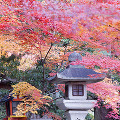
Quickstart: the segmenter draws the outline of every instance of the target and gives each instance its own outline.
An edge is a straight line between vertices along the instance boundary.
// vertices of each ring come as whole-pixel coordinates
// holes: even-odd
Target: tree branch
[[[62,59],[61,65],[57,71],[58,73],[60,69],[64,66],[63,61]],[[66,54],[67,46],[65,47],[64,56]]]
[[[47,56],[49,53],[53,45],[53,43],[51,43],[51,45],[44,59],[43,60],[43,65],[45,61],[46,60]]]
[[[118,29],[110,25],[108,25],[108,26],[113,28],[119,31],[120,31],[120,29]]]

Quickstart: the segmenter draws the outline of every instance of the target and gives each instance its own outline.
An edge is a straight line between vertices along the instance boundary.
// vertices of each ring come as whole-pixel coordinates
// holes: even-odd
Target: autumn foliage
[[[75,2],[71,2],[59,1],[58,0],[52,1],[46,0],[41,2],[36,0],[33,1],[29,0],[13,1],[15,0],[3,0],[0,5],[1,7],[1,17],[0,21],[1,29],[1,34],[6,33],[12,35],[14,35],[15,39],[14,40],[18,42],[19,41],[22,46],[29,51],[33,50],[33,49],[37,50],[41,50],[41,45],[48,45],[52,42],[53,43],[57,43],[61,41],[61,39],[66,38],[72,39],[77,42],[79,46],[80,45],[84,42],[83,41],[87,43],[86,47],[90,47],[106,49],[107,51],[111,50],[113,54],[119,55],[119,31],[120,26],[119,15],[119,6],[118,8],[119,2],[116,0],[108,0],[104,1],[90,0],[79,0]]]
[[[82,57],[82,61],[77,61],[70,64],[78,65],[81,64],[87,67],[88,68],[92,68],[93,70],[95,66],[99,66],[99,68],[100,68],[102,72],[106,72],[106,73],[110,70],[116,72],[120,72],[120,60],[113,58],[112,58],[108,56],[106,56],[102,54],[94,55],[95,54],[91,55],[90,53],[86,53],[86,56]]]
[[[77,48],[85,44],[84,49],[91,47],[95,49],[97,48],[101,50],[105,50],[115,56],[119,57],[120,49],[119,50],[120,45],[119,41],[120,33],[120,26],[119,15],[120,11],[119,6],[119,1],[115,0],[78,0],[73,2],[61,0],[56,0],[48,1],[50,0],[45,0],[41,2],[36,0],[32,1],[33,0],[22,0],[18,1],[14,0],[2,0],[0,4],[1,14],[0,23],[1,28],[0,32],[2,35],[12,37],[9,42],[13,41],[18,44],[22,46],[22,49],[16,49],[19,51],[23,50],[30,53],[36,54],[41,59],[45,57],[45,55],[49,49],[51,43],[55,44],[59,43],[63,39],[69,39],[78,43],[75,45],[70,41],[71,46],[69,46],[69,50],[73,49],[73,46]],[[48,58],[54,57],[56,53],[54,48]],[[50,63],[59,62],[51,58]],[[62,50],[57,50],[58,55],[57,60],[60,58],[58,53]],[[5,37],[1,39],[5,41]]]
[[[15,112],[16,116],[19,116],[24,114],[28,112],[34,113],[37,114],[37,110],[40,108],[46,109],[44,105],[49,105],[50,100],[51,98],[50,96],[42,95],[42,91],[40,90],[39,90],[33,86],[26,82],[19,82],[18,84],[11,86],[13,87],[12,96],[15,97],[19,96],[22,100],[20,101],[24,101],[17,106],[17,111]]]
[[[102,98],[103,104],[104,102],[104,107],[107,109],[112,108],[112,111],[108,113],[109,114],[105,117],[116,119],[119,119],[119,114],[118,116],[119,112],[119,109],[118,111],[120,98],[119,92],[120,90],[120,86],[114,86],[113,84],[102,82],[97,82],[99,83],[95,83],[89,84],[87,86],[87,90],[91,92],[96,94],[98,97],[98,103],[96,105],[99,109],[100,105],[99,102]]]
[[[95,68],[95,66],[99,67],[102,72],[106,72],[111,71],[114,73],[120,73],[120,12],[120,0],[77,0],[73,1],[65,0],[45,0],[41,1],[37,0],[0,0],[0,36],[1,38],[0,49],[5,49],[9,51],[20,51],[18,52],[26,51],[24,52],[35,54],[39,60],[43,58],[45,61],[47,51],[51,50],[52,52],[46,58],[52,58],[47,61],[50,63],[51,68],[53,68],[53,63],[58,65],[57,63],[63,61],[61,60],[66,59],[66,55],[63,53],[63,49],[54,46],[59,43],[64,39],[68,39],[69,41],[68,51],[75,50],[81,50],[80,47],[82,47],[82,50],[86,50],[87,48],[91,48],[99,52],[95,55],[86,54],[86,56],[84,56],[82,61],[78,61],[72,64],[80,64],[84,65],[88,68]],[[102,82],[101,83],[97,83],[89,85],[88,89],[96,94],[112,106],[115,113],[119,112],[116,110],[117,104],[117,100],[119,100],[118,92],[119,88],[112,85],[106,84]],[[20,94],[21,97],[25,97],[24,94],[30,96],[29,100],[32,101],[37,100],[37,104],[33,102],[28,103],[32,106],[31,111],[36,114],[34,107],[37,108],[47,103],[46,99],[42,96],[41,92],[33,87],[29,87],[28,83],[24,83],[25,89],[30,88],[30,91],[24,92],[18,85],[18,91],[15,86],[15,92],[14,90],[15,95]],[[106,56],[102,55],[98,55],[101,51],[105,51],[110,54]],[[18,108],[20,111],[20,107],[24,106],[23,102]],[[22,99],[28,104],[27,98]],[[38,96],[42,99],[38,100],[36,93],[38,93]],[[26,106],[26,107],[26,112],[31,109]],[[6,43],[9,43],[11,47],[9,49],[9,45]],[[63,44],[64,47],[68,45]],[[23,85],[19,82],[20,86]],[[18,92],[20,88],[21,92]],[[32,90],[36,92],[34,94]],[[63,90],[64,85],[61,89]],[[110,115],[114,118],[112,114]],[[49,65],[44,66],[48,67]]]

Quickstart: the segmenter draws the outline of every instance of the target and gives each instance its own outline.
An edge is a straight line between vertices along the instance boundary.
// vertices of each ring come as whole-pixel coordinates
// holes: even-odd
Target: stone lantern
[[[94,104],[97,102],[94,100],[87,100],[87,95],[86,84],[91,83],[99,82],[100,81],[104,79],[105,75],[100,73],[98,73],[92,70],[93,69],[88,69],[81,65],[69,65],[64,71],[57,73],[57,75],[50,79],[47,79],[54,83],[59,84],[65,84],[65,99],[58,99],[56,103],[59,108],[66,111],[67,120],[84,120],[88,112],[86,111],[94,107]],[[71,62],[78,60],[82,60],[82,56],[79,53],[74,52],[71,54],[70,55],[68,59],[70,63]]]

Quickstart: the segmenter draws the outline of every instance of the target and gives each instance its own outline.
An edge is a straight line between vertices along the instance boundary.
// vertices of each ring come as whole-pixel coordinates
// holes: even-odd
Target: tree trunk
[[[109,109],[107,110],[106,108],[102,107],[99,108],[95,107],[94,110],[94,120],[114,120],[110,118],[107,118],[106,116],[110,110]]]

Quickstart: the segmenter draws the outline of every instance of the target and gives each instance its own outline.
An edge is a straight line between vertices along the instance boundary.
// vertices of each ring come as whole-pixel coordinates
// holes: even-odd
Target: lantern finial
[[[78,53],[75,51],[69,55],[68,60],[70,62],[72,62],[78,60],[82,60],[82,56]]]

